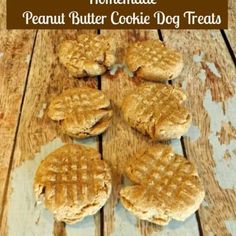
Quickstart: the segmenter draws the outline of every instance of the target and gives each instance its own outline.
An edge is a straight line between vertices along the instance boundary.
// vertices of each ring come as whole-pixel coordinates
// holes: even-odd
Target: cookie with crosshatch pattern
[[[125,97],[122,104],[122,109],[124,118],[130,126],[136,129],[143,134],[150,136],[154,140],[168,140],[178,138],[187,132],[191,124],[191,115],[189,111],[184,107],[183,103],[187,96],[180,90],[170,85],[158,83],[145,83],[138,87]]]
[[[73,76],[78,77],[85,77],[89,76],[93,77],[94,76],[101,75],[111,68],[111,66],[115,64],[116,60],[116,53],[117,49],[116,42],[114,38],[102,35],[82,34],[77,37],[77,40],[67,40],[61,43],[59,47],[58,54],[60,62],[64,65]]]
[[[52,120],[61,122],[59,124],[61,128],[62,132],[72,137],[79,138],[84,138],[98,135],[104,132],[109,126],[111,122],[112,116],[112,111],[110,101],[105,95],[102,91],[95,89],[87,87],[80,87],[76,88],[68,89],[52,99],[50,104],[48,108],[48,115]]]
[[[154,81],[162,81],[171,80],[177,77],[181,72],[183,68],[183,59],[181,53],[174,49],[168,48],[160,41],[153,39],[149,39],[151,40],[141,41],[137,42],[129,46],[126,55],[126,62],[128,67],[130,71],[134,72],[138,76],[144,79]]]
[[[124,187],[120,192],[120,198],[123,206],[141,219],[146,220],[161,225],[165,225],[169,223],[171,219],[183,221],[197,210],[204,198],[205,194],[204,189],[196,170],[192,164],[185,158],[173,152],[171,146],[162,144],[158,144],[143,151],[131,158],[126,170],[126,176],[136,185]]]
[[[77,222],[89,215],[94,215],[105,204],[111,193],[111,172],[110,168],[106,162],[100,159],[102,157],[95,149],[76,144],[66,144],[48,155],[41,163],[36,172],[34,182],[34,189],[36,200],[44,202],[45,207],[53,213],[56,220],[72,224]]]

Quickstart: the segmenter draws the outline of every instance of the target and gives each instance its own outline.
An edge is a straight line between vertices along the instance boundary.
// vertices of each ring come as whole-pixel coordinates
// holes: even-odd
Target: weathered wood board
[[[22,100],[23,99],[24,89],[27,80],[27,76],[35,35],[35,31],[12,31],[2,30],[0,33],[0,151],[0,191],[0,213],[2,210],[2,206],[4,203],[3,196],[6,185],[9,167],[11,160],[12,151],[14,146],[14,141],[17,129],[18,121],[20,113]]]
[[[74,235],[73,230],[76,226],[64,228],[64,224],[60,223],[54,222],[52,215],[40,206],[36,206],[32,189],[34,173],[40,161],[44,158],[46,154],[63,144],[63,142],[73,142],[68,137],[64,137],[59,131],[56,124],[45,115],[45,111],[49,100],[64,89],[71,87],[85,85],[97,87],[97,79],[77,80],[69,77],[68,72],[59,64],[56,53],[57,47],[60,42],[67,38],[75,38],[79,32],[75,31],[43,30],[38,32],[29,75],[28,84],[26,91],[19,128],[13,159],[13,166],[4,209],[0,230],[0,235],[23,235],[63,235],[68,231],[67,235]],[[83,223],[85,226],[83,232],[93,232],[93,235],[99,235],[100,229],[99,214],[94,218],[87,219],[87,223]],[[94,140],[86,140],[92,145],[98,148],[96,139]],[[82,227],[77,226],[80,233]],[[95,31],[90,31],[90,33],[95,33]]]
[[[191,217],[185,224],[173,222],[167,227],[162,228],[146,222],[138,220],[124,209],[119,202],[119,190],[126,181],[123,176],[124,167],[125,167],[128,159],[141,148],[153,144],[149,139],[128,126],[123,119],[120,111],[120,107],[122,100],[126,94],[142,82],[146,83],[138,78],[131,78],[124,72],[120,70],[114,75],[105,74],[102,78],[102,90],[111,98],[114,112],[114,115],[112,127],[103,135],[103,158],[111,164],[113,168],[113,191],[112,196],[104,209],[104,235],[125,235],[166,235],[170,234],[174,235],[180,233],[184,235],[199,235],[197,222],[195,216]],[[129,45],[128,44],[137,40],[143,40],[151,38],[159,38],[156,30],[151,31],[135,30],[124,31],[116,30],[117,31],[102,30],[101,34],[113,35],[116,39],[121,49],[119,53],[119,64],[124,63],[125,48]],[[182,149],[179,139],[174,142],[175,149],[182,154]]]
[[[214,234],[215,235],[230,235],[229,227],[235,227],[236,221],[236,177],[235,173],[236,165],[235,159],[236,155],[236,138],[235,134],[236,120],[236,95],[235,97],[236,74],[235,67],[232,61],[227,48],[219,31],[172,31],[162,30],[164,41],[167,46],[178,48],[185,54],[185,67],[182,76],[183,82],[178,84],[185,90],[188,97],[187,106],[191,109],[193,116],[193,124],[188,135],[184,138],[184,142],[188,158],[195,163],[206,188],[206,196],[205,201],[200,210],[200,219],[204,235]]]
[[[236,55],[236,1],[234,0],[229,0],[228,3],[228,7],[229,11],[228,12],[229,18],[228,23],[229,21],[229,25],[228,30],[225,30],[225,32],[227,36],[230,43],[232,49],[233,49],[235,57]]]
[[[222,37],[220,31],[162,31],[164,42],[169,46],[177,48],[184,53],[185,67],[181,77],[174,82],[175,86],[181,86],[188,96],[187,105],[193,113],[193,124],[189,132],[184,138],[184,145],[187,156],[196,166],[204,183],[207,192],[205,200],[199,212],[201,226],[194,215],[183,223],[173,221],[168,227],[160,227],[138,220],[124,209],[120,203],[118,193],[121,187],[128,182],[123,176],[123,171],[127,160],[140,148],[153,144],[150,140],[132,129],[124,122],[120,110],[120,105],[124,95],[142,82],[139,78],[128,78],[128,75],[120,70],[114,75],[107,74],[101,77],[101,88],[112,100],[114,115],[112,127],[103,135],[102,144],[103,158],[113,166],[113,193],[103,210],[94,217],[87,217],[83,222],[70,226],[55,222],[51,214],[40,206],[35,205],[32,189],[34,173],[38,165],[45,155],[66,142],[74,141],[61,134],[55,123],[49,120],[45,113],[50,98],[64,89],[85,84],[94,87],[98,87],[97,78],[78,80],[69,77],[68,72],[59,64],[56,54],[57,45],[66,38],[74,38],[83,31],[39,30],[36,37],[36,31],[2,31],[0,33],[0,150],[0,200],[3,214],[0,224],[0,235],[20,236],[37,235],[65,235],[70,236],[81,235],[85,236],[100,235],[125,235],[201,235],[199,228],[203,229],[203,235],[236,235],[236,177],[235,173],[236,165],[236,97],[235,93],[236,79],[235,67]],[[102,30],[100,34],[109,34],[116,38],[121,49],[119,53],[119,62],[123,63],[125,49],[130,42],[152,38],[158,38],[157,31],[129,30]],[[230,3],[230,30],[225,32],[235,52],[235,4],[233,0]],[[98,139],[88,139],[82,143],[98,148]],[[182,153],[182,147],[179,140],[174,140],[172,144],[177,152]],[[3,14],[1,10],[0,17],[0,26],[3,26]],[[7,186],[8,172],[10,170],[10,181]],[[0,8],[4,5],[6,1],[0,0]],[[3,202],[4,189],[6,185],[7,189]],[[10,163],[11,157],[13,161],[12,169]],[[94,35],[97,31],[88,31]],[[34,47],[35,35],[36,42]],[[104,217],[101,221],[100,216]]]
[[[6,27],[6,0],[0,0],[0,30],[5,29]]]

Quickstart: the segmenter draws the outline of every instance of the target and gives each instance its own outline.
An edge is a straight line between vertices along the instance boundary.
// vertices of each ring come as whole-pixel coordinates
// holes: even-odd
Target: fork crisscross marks
[[[184,220],[195,211],[197,210],[204,197],[204,190],[195,168],[190,162],[183,157],[175,154],[169,145],[158,144],[149,148],[130,159],[126,172],[127,176],[136,185],[127,187],[121,190],[121,200],[126,208],[143,219],[163,225],[168,223],[171,217],[178,220]],[[138,191],[140,195],[135,197]],[[140,203],[137,205],[136,200]],[[148,209],[145,209],[148,205]]]
[[[160,172],[159,176],[160,176],[158,180],[156,182],[157,189],[161,188],[160,189],[160,192],[163,198],[165,195],[170,201],[173,196],[174,198],[177,196],[182,192],[191,180],[192,176],[195,176],[196,173],[190,163],[189,163],[182,158],[182,156],[180,160],[180,157],[175,155],[171,155],[168,162],[166,166],[160,171],[160,169],[156,170]],[[162,161],[160,165],[164,166],[164,164]],[[191,194],[193,193],[190,190]],[[186,190],[189,191],[189,189]]]
[[[79,35],[81,36],[78,36],[78,40],[77,47],[73,54],[74,54],[75,58],[88,59],[93,60],[95,56],[99,58],[98,56],[104,56],[103,53],[104,53],[102,49],[107,50],[105,49],[109,49],[109,41],[103,36],[102,35],[98,36],[83,35]],[[104,40],[102,44],[101,41],[101,40]]]
[[[54,167],[54,171],[49,170],[48,172],[45,168],[46,175],[44,176],[45,180],[44,182],[47,187],[54,189],[56,189],[52,191],[55,192],[55,200],[54,198],[55,203],[61,204],[63,203],[59,201],[65,201],[72,202],[76,200],[80,201],[87,200],[91,200],[97,190],[96,188],[102,185],[101,183],[102,179],[97,177],[101,172],[100,164],[101,166],[100,160],[94,160],[93,162],[84,156],[79,157],[77,160],[73,160],[73,158],[68,155],[67,157],[63,157],[58,161],[49,162],[49,165]],[[73,193],[72,189],[75,184],[77,191]],[[63,198],[61,198],[61,193],[63,193]],[[97,182],[95,186],[95,181]]]
[[[138,156],[135,160],[131,159],[131,163],[127,170],[127,174],[130,179],[134,182],[139,184],[142,183],[142,184],[154,186],[158,192],[166,191],[167,196],[175,195],[178,193],[174,190],[180,189],[183,184],[183,188],[188,185],[189,181],[188,176],[195,176],[196,172],[191,164],[187,161],[181,157],[173,154],[171,149],[167,146],[165,149],[163,148],[159,150],[158,147],[154,147],[150,150],[146,150],[142,155]]]
[[[147,91],[146,99],[145,97],[144,99],[145,103],[149,104],[150,108],[149,108],[154,114],[152,118],[154,120],[150,120],[150,122],[154,124],[152,125],[159,124],[164,120],[168,120],[172,122],[177,118],[178,120],[179,115],[183,113],[177,109],[176,108],[179,102],[173,95],[175,91],[170,86],[167,90],[167,87],[163,86],[159,86],[151,87],[150,91]],[[173,119],[170,120],[170,119],[170,115],[171,113]],[[174,111],[176,110],[177,114]]]
[[[149,135],[152,139],[167,140],[174,138],[178,138],[187,131],[190,125],[191,121],[191,116],[188,111],[182,104],[186,97],[180,90],[169,85],[163,84],[152,84],[144,84],[139,87],[125,98],[123,102],[122,109],[124,117],[129,124],[145,135]]]
[[[117,47],[116,42],[113,38],[100,35],[91,35],[83,34],[78,36],[77,40],[67,40],[61,43],[58,50],[59,58],[60,62],[65,66],[72,75],[76,77],[80,77],[95,76],[100,75],[107,71],[111,66],[115,64],[116,60],[116,55]]]
[[[183,61],[182,56],[180,53],[173,49],[166,48],[163,43],[158,40],[146,40],[148,41],[137,42],[130,46],[127,51],[126,60],[128,66],[131,71],[136,73],[138,76],[142,77],[147,80],[156,81],[163,81],[176,78],[182,70],[183,66]]]
[[[101,91],[87,87],[81,87],[79,88],[74,88],[63,91],[62,93],[53,99],[52,100],[49,107],[48,114],[53,120],[60,120],[65,119],[67,114],[70,113],[76,108],[77,111],[84,112],[88,110],[96,110],[109,108],[110,104],[110,102]]]
[[[161,161],[160,160],[160,156],[166,155],[170,155],[171,149],[160,149],[155,153],[151,152],[148,150],[143,151],[139,154],[132,158],[131,157],[130,163],[127,168],[126,171],[127,175],[134,183],[138,183],[138,184],[142,183],[148,185],[155,185],[156,183],[160,178],[160,171],[164,171],[161,169],[165,168],[166,164],[162,165],[160,165]]]
[[[163,102],[165,105],[169,98],[171,96],[165,92],[165,87],[157,85],[159,89],[160,90],[156,91],[154,86],[153,88],[150,84],[146,86],[140,87],[137,91],[130,96],[131,99],[129,101],[130,105],[129,114],[126,115],[131,117],[131,121],[134,117],[137,117],[136,120],[137,123],[153,124],[154,122],[158,121],[163,114],[162,113],[159,109],[163,106]],[[158,108],[158,112],[156,111]]]
[[[151,105],[154,113],[154,127],[157,125],[161,125],[162,122],[166,122],[167,121],[171,123],[175,123],[179,120],[184,119],[186,115],[186,109],[178,105],[182,103],[181,99],[176,97],[175,95],[176,91],[173,87],[169,86],[168,87],[160,85],[156,87],[152,87],[151,91],[149,95],[148,101],[153,100]]]
[[[179,57],[173,52],[173,53],[166,50],[163,44],[157,41],[153,41],[153,42],[149,44],[147,43],[145,44],[140,42],[135,45],[138,45],[131,50],[130,49],[130,53],[133,53],[133,56],[136,57],[137,62],[139,62],[139,64],[143,66],[147,65],[152,66],[158,66],[162,68],[163,70],[170,67],[170,66],[174,64]]]
[[[45,207],[52,211],[57,219],[72,223],[77,221],[90,214],[90,215],[94,214],[104,205],[110,194],[111,190],[111,175],[109,166],[104,161],[100,159],[100,155],[96,150],[76,144],[67,144],[48,155],[40,165],[36,173],[34,185],[35,195],[36,193],[36,199],[39,199],[40,195],[44,195]]]
[[[91,136],[95,136],[104,132],[109,126],[111,122],[112,114],[112,110],[110,104],[110,100],[106,97],[104,93],[99,90],[86,87],[80,87],[78,88],[74,88],[63,91],[60,95],[54,98],[51,102],[48,109],[48,115],[51,119],[56,121],[60,121],[59,125],[63,133],[67,134],[72,137],[83,138]]]

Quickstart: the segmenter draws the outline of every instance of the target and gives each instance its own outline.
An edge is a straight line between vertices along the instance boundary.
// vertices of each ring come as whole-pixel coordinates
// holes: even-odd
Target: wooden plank
[[[6,27],[6,0],[0,0],[0,30],[3,29],[7,28]]]
[[[11,172],[11,177],[0,231],[0,235],[8,235],[12,236],[19,235],[62,235],[66,234],[67,229],[65,229],[64,224],[54,222],[52,215],[48,212],[40,205],[36,205],[32,188],[34,175],[36,168],[45,155],[61,145],[65,142],[72,142],[71,139],[59,133],[56,123],[50,120],[45,113],[48,102],[52,96],[59,93],[64,89],[71,87],[85,85],[93,87],[97,87],[97,79],[77,79],[69,78],[68,72],[59,64],[56,53],[57,47],[60,42],[67,38],[76,38],[78,31],[52,30],[43,30],[38,33],[33,56],[28,85],[23,106],[22,115],[20,122],[19,130],[16,142],[16,148],[14,153],[13,168]],[[84,232],[88,230],[93,231],[95,235],[99,235],[100,229],[100,223],[91,216],[87,221],[86,227],[80,230]],[[97,147],[97,142],[93,140],[92,143]],[[72,235],[69,229],[67,235]],[[96,31],[88,31],[92,34]]]
[[[233,50],[235,55],[236,55],[236,1],[234,0],[229,0],[229,5],[228,7],[229,11],[228,10],[229,18],[228,20],[229,24],[228,30],[225,30],[225,32],[227,36],[231,46]]]
[[[3,198],[11,157],[18,122],[25,84],[34,41],[35,31],[13,31],[1,30],[0,33],[0,141],[0,174],[0,214],[2,209]]]
[[[235,91],[236,73],[235,68],[222,37],[219,31],[180,31],[162,30],[164,41],[168,46],[177,48],[184,52],[185,66],[182,74],[180,80],[175,82],[185,90],[188,97],[187,105],[192,112],[193,116],[193,124],[187,136],[185,137],[184,142],[188,158],[195,164],[205,185],[206,193],[205,201],[199,212],[204,235],[230,235],[230,229],[234,228],[236,223],[235,215],[236,209],[236,177],[235,172],[236,164],[235,160],[236,154],[236,143],[235,136],[236,118],[235,114],[236,100]]]
[[[188,219],[185,223],[173,222],[167,227],[162,228],[144,221],[137,220],[134,216],[124,209],[119,202],[119,191],[122,186],[126,184],[127,180],[123,178],[123,173],[127,160],[139,149],[153,144],[150,139],[142,135],[131,128],[124,122],[120,110],[121,103],[124,96],[142,82],[137,78],[129,78],[123,71],[119,71],[114,75],[105,74],[102,78],[102,89],[111,99],[114,112],[113,124],[103,137],[103,158],[109,162],[113,168],[113,191],[110,199],[104,208],[104,236],[115,235],[120,236],[133,235],[175,235],[179,234],[184,235],[199,235],[197,222],[195,215]],[[143,40],[151,38],[158,38],[157,31],[152,31],[134,30],[124,31],[118,30],[114,31],[106,30],[101,30],[102,34],[112,35],[118,43],[120,48],[119,55],[119,63],[123,64],[124,60],[125,49],[129,43],[138,40]],[[176,151],[181,153],[182,151],[181,145],[179,140],[173,142]]]

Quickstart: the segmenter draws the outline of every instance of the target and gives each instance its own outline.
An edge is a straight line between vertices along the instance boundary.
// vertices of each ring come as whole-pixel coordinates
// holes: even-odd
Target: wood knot
[[[0,112],[0,119],[3,119],[4,117],[4,113],[2,112]]]

